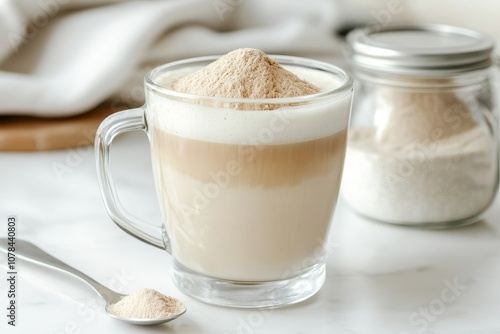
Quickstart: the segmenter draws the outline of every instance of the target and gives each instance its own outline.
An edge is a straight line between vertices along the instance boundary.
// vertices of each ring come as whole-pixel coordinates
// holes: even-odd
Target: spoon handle
[[[38,265],[61,271],[72,275],[82,280],[88,284],[107,301],[114,298],[117,293],[102,285],[87,275],[49,254],[44,251],[30,242],[19,239],[15,239],[15,256]],[[0,238],[0,250],[7,252],[6,246],[7,242],[7,238]]]

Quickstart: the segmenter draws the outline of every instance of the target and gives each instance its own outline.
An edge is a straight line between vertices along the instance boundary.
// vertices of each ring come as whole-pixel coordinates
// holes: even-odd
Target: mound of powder
[[[202,96],[226,98],[245,98],[252,99],[293,97],[314,94],[319,92],[319,88],[304,80],[282,67],[278,62],[270,58],[262,50],[247,48],[241,48],[233,51],[221,57],[217,60],[203,68],[180,79],[172,85],[173,90]]]
[[[166,296],[153,289],[141,289],[123,298],[118,302],[108,306],[108,312],[118,317],[151,319],[167,317],[176,314],[181,313],[185,310],[185,306],[178,300],[174,298]]]
[[[407,145],[424,143],[437,134],[443,139],[459,135],[472,129],[477,125],[466,103],[453,92],[424,92],[402,91],[390,89],[380,89],[376,95],[376,102],[375,123],[377,130],[376,140],[379,144],[400,147]]]

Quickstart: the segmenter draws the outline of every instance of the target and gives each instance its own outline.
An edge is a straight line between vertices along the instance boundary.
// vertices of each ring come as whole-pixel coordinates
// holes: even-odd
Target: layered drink
[[[178,265],[194,272],[218,279],[249,282],[281,280],[298,275],[323,262],[323,248],[338,195],[346,146],[346,136],[352,92],[348,90],[335,98],[321,98],[321,94],[334,90],[342,85],[342,81],[330,73],[316,69],[288,66],[287,70],[318,88],[317,97],[312,104],[306,97],[293,100],[277,99],[275,103],[269,99],[234,100],[207,98],[191,99],[187,94],[175,94],[168,96],[147,92],[148,104],[146,118],[151,141],[153,166],[165,228],[169,236],[173,257]],[[172,92],[178,79],[195,72],[200,68],[183,68],[168,72],[155,79],[157,84]]]

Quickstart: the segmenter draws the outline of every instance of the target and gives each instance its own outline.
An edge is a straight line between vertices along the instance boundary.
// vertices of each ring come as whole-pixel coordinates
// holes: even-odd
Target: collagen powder
[[[174,298],[166,296],[152,289],[140,289],[134,293],[125,297],[118,302],[109,306],[107,311],[116,316],[126,318],[137,318],[152,319],[168,317],[177,314],[181,313],[185,310],[185,306],[178,300]]]
[[[452,93],[407,93],[388,90],[379,92],[377,98],[376,127],[360,126],[354,127],[350,133],[343,180],[343,195],[349,204],[360,213],[382,221],[403,223],[436,222],[449,222],[472,217],[481,212],[489,205],[497,185],[490,180],[496,179],[494,157],[495,145],[485,129],[473,119],[468,107]]]

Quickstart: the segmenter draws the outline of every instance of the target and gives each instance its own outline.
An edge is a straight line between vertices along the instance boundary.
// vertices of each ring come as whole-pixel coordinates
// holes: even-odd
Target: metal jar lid
[[[492,63],[491,56],[494,45],[493,40],[489,37],[473,30],[453,26],[436,24],[421,24],[417,25],[392,25],[385,27],[367,27],[355,30],[348,34],[347,39],[351,49],[351,62],[354,67],[369,71],[415,76],[430,75],[449,75],[477,70],[489,67]]]

